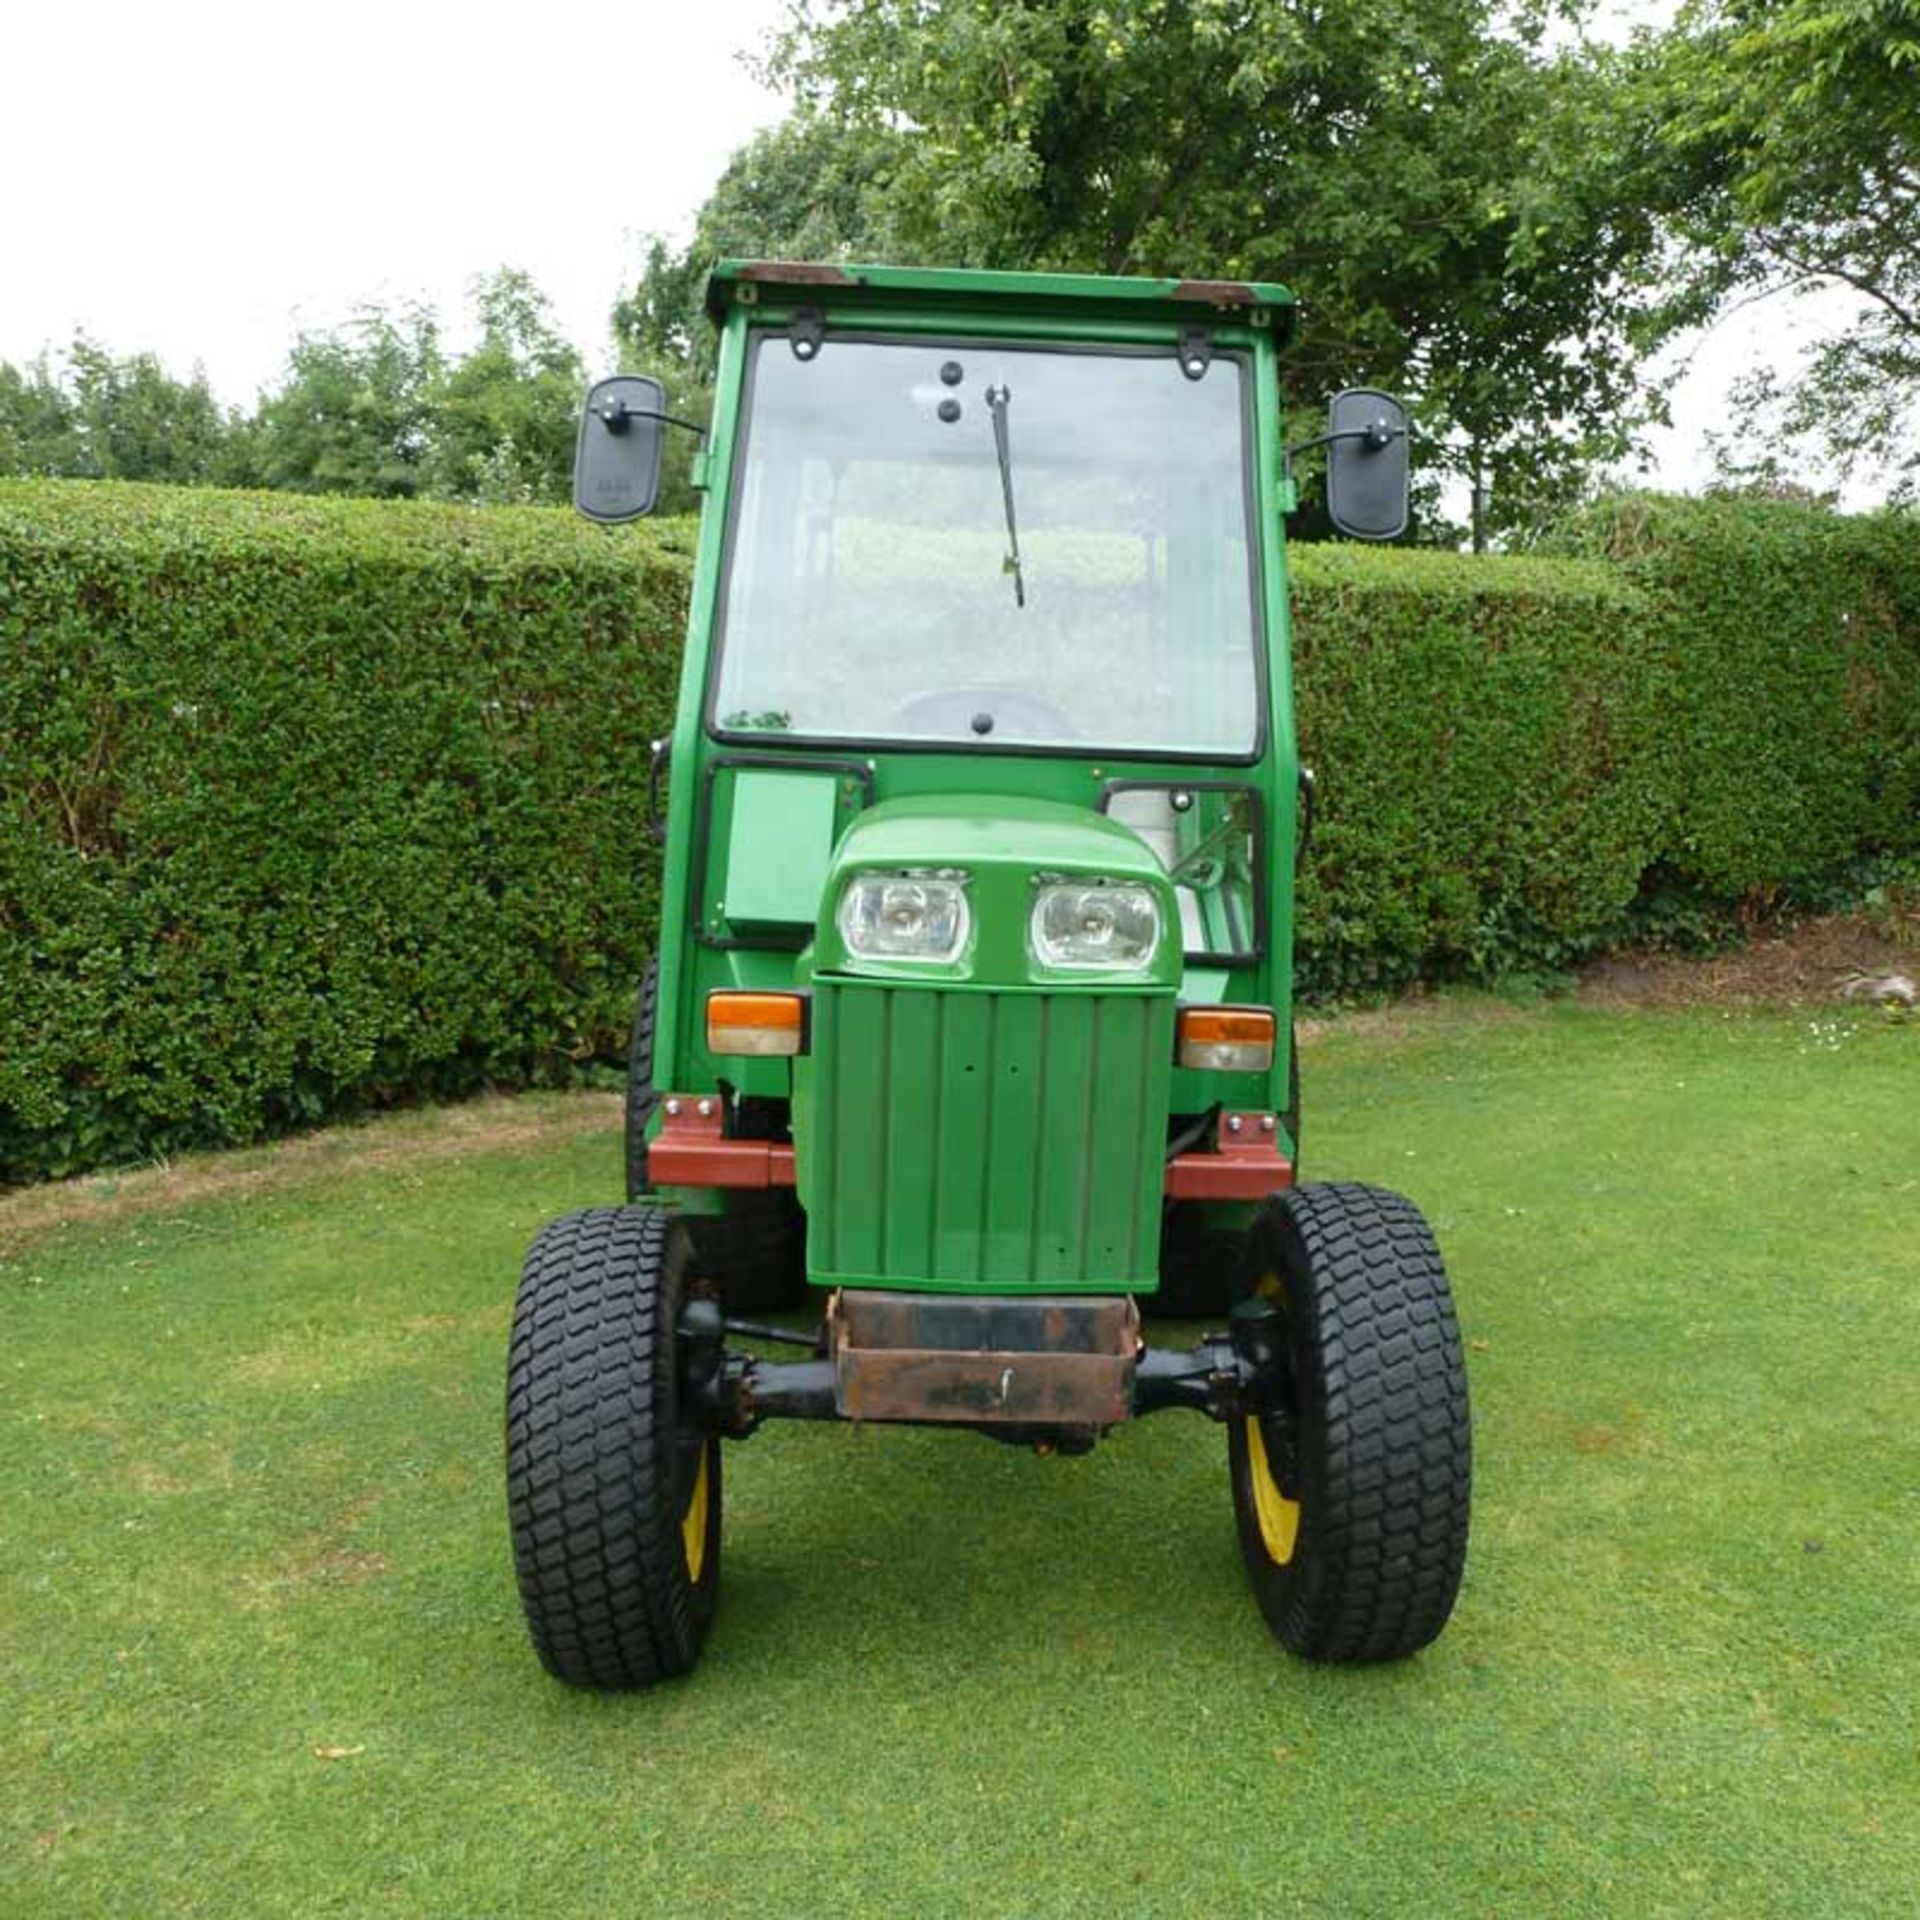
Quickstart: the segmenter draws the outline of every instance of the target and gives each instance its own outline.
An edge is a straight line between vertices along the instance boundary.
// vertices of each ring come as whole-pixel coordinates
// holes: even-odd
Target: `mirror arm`
[[[704,439],[709,429],[689,420],[663,412],[634,409],[617,400],[608,405],[589,409],[601,421],[608,432],[617,435],[624,434],[633,420],[655,420],[691,432]]]
[[[1339,441],[1361,440],[1366,442],[1370,450],[1378,452],[1396,438],[1411,438],[1411,427],[1390,428],[1377,421],[1369,427],[1325,434],[1283,447],[1282,473],[1289,484],[1293,479],[1293,462],[1296,455],[1327,446]]]
[[[1326,434],[1304,441],[1288,445],[1283,451],[1289,463],[1295,455],[1329,445],[1337,441],[1364,440],[1372,450],[1379,451],[1396,438],[1410,438],[1411,429],[1406,427],[1392,428],[1377,422],[1367,427]]]

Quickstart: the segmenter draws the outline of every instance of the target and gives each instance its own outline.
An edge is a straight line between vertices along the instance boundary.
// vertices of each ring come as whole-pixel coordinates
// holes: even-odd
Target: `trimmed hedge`
[[[1789,504],[1631,495],[1595,508],[1562,536],[1563,558],[1494,560],[1325,546],[1294,550],[1298,702],[1303,755],[1320,766],[1323,825],[1303,884],[1299,973],[1309,995],[1406,984],[1414,979],[1550,971],[1630,937],[1692,936],[1856,893],[1877,867],[1920,857],[1920,521],[1911,515],[1836,516]]]
[[[609,535],[558,511],[439,508],[75,483],[0,484],[0,1182],[236,1140],[422,1094],[566,1080],[597,1059],[617,1062],[655,912],[656,849],[642,831],[648,741],[670,723],[692,530],[672,522]],[[1874,860],[1920,855],[1920,533],[1910,518],[1840,519],[1799,509],[1630,499],[1591,516],[1567,537],[1576,559],[1495,561],[1330,546],[1294,550],[1299,709],[1304,755],[1320,769],[1321,814],[1302,895],[1301,985],[1321,995],[1437,977],[1551,970],[1665,917],[1685,925],[1842,889]]]
[[[82,483],[0,483],[0,1182],[251,1137],[412,1095],[561,1080],[623,1032],[656,911],[654,844],[642,832],[648,742],[671,705],[691,547],[683,524],[609,536],[558,511],[440,508]]]
[[[1679,887],[1710,900],[1740,902],[1752,911],[1817,902],[1876,856],[1910,856],[1920,849],[1920,513],[1835,516],[1788,503],[1623,496],[1586,515],[1561,538],[1566,551],[1604,559],[1641,592],[1669,663],[1672,719],[1660,857]]]
[[[1303,758],[1317,770],[1318,815],[1300,895],[1298,962],[1301,991],[1310,998],[1462,973],[1486,977],[1518,968],[1554,968],[1616,936],[1661,841],[1667,661],[1641,595],[1598,564],[1369,550],[1344,545],[1297,548],[1293,555],[1297,720]]]

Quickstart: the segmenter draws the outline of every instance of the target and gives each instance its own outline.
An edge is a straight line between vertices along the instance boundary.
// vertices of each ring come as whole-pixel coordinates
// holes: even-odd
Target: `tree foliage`
[[[1865,465],[1889,470],[1910,495],[1920,483],[1920,0],[1692,0],[1672,33],[1642,46],[1666,147],[1679,168],[1678,231],[1688,245],[1695,286],[1714,299],[1826,287],[1850,290],[1858,300],[1854,321],[1817,342],[1793,378],[1764,377],[1746,387],[1747,413],[1773,427],[1768,455],[1747,467],[1764,480],[1782,473],[1782,452],[1811,441],[1845,473]]]
[[[150,353],[119,360],[83,333],[76,336],[58,368],[45,353],[22,370],[0,362],[0,473],[212,484],[231,479],[235,443],[242,423],[222,410],[200,371],[184,382],[173,378]]]
[[[439,498],[522,504],[555,503],[568,497],[577,416],[587,376],[581,356],[554,328],[547,302],[524,273],[504,269],[477,287],[480,341],[463,360],[447,368],[429,392],[430,493]]]
[[[1491,491],[1498,523],[1524,527],[1566,497],[1591,461],[1621,451],[1647,406],[1637,364],[1663,313],[1647,277],[1659,251],[1656,219],[1630,187],[1640,163],[1620,152],[1610,71],[1585,51],[1546,52],[1537,19],[1518,20],[1483,0],[1322,0],[1312,7],[1251,0],[961,0],[933,9],[908,0],[828,0],[801,6],[770,67],[797,99],[796,117],[742,151],[702,212],[692,245],[678,257],[656,248],[633,302],[630,337],[701,371],[703,347],[690,317],[704,267],[725,252],[1281,279],[1304,295],[1304,323],[1290,378],[1303,415],[1340,384],[1394,385],[1415,395],[1428,471],[1475,472]]]
[[[285,384],[264,400],[259,412],[260,478],[269,487],[295,491],[400,498],[424,491],[431,438],[431,396],[445,373],[435,318],[422,308],[396,314],[368,306],[341,330],[302,335],[291,350]]]
[[[177,381],[148,353],[119,360],[82,334],[58,364],[45,354],[22,369],[0,362],[0,475],[142,480],[393,498],[420,497],[493,503],[543,503],[564,500],[569,492],[575,420],[587,374],[580,354],[558,333],[545,298],[524,273],[504,268],[474,283],[477,340],[465,354],[448,354],[438,317],[424,307],[363,306],[345,326],[298,336],[279,382],[249,413],[221,408],[201,373]]]

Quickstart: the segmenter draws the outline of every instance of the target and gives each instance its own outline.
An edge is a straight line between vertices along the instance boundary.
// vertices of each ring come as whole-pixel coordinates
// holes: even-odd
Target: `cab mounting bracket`
[[[789,332],[790,347],[795,357],[802,361],[810,361],[817,356],[824,339],[824,318],[819,308],[810,306],[799,309],[794,315]]]

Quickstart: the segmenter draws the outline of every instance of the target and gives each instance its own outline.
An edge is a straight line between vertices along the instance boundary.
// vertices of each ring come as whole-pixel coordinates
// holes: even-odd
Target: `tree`
[[[1778,474],[1796,442],[1820,447],[1844,474],[1866,464],[1884,467],[1908,495],[1920,484],[1920,0],[1693,0],[1671,34],[1643,44],[1666,145],[1679,171],[1678,220],[1696,290],[1716,298],[1791,295],[1822,286],[1849,289],[1859,300],[1853,323],[1818,342],[1792,379],[1762,378],[1745,390],[1746,412],[1765,437],[1759,459],[1733,463],[1763,478]]]
[[[561,501],[568,495],[577,411],[586,378],[583,360],[552,324],[549,303],[524,273],[504,268],[474,284],[479,339],[467,355],[452,360],[443,352],[437,318],[425,307],[363,307],[345,327],[298,337],[279,387],[261,397],[251,416],[221,409],[199,370],[185,382],[174,380],[151,354],[118,359],[81,334],[57,369],[45,353],[23,370],[0,362],[0,473],[158,481],[394,497],[419,496],[492,503]]]
[[[756,136],[734,155],[698,215],[690,246],[675,254],[658,236],[650,241],[635,290],[615,305],[611,323],[624,363],[662,379],[670,412],[703,424],[710,416],[715,336],[705,320],[702,299],[707,272],[715,261],[728,257],[827,260],[896,258],[899,249],[887,215],[887,186],[905,144],[887,128],[851,130],[818,114],[802,113]],[[685,512],[698,504],[688,480],[694,441],[672,432],[665,443],[660,511]]]
[[[291,351],[284,385],[261,402],[256,417],[261,484],[298,491],[405,497],[421,493],[427,481],[434,391],[445,370],[433,314],[416,306],[396,315],[369,305],[341,330],[300,335]]]
[[[347,327],[298,339],[282,387],[262,400],[255,419],[262,484],[294,490],[497,503],[560,501],[569,493],[576,417],[587,374],[579,352],[556,331],[548,301],[524,272],[503,267],[473,283],[479,339],[465,356],[448,357],[436,317],[424,307],[361,309]]]
[[[81,457],[73,400],[53,371],[44,352],[23,370],[0,361],[0,473],[19,476],[68,477],[80,471]]]
[[[497,503],[565,501],[569,494],[577,414],[587,377],[581,355],[554,330],[548,302],[524,272],[503,268],[476,283],[474,294],[480,325],[480,341],[466,357],[441,372],[429,391],[431,453],[426,463],[428,488],[436,497]]]
[[[889,205],[891,183],[911,144],[887,127],[854,127],[817,113],[804,111],[757,135],[736,153],[699,211],[692,243],[677,256],[657,237],[651,241],[636,290],[613,309],[613,329],[621,347],[637,356],[683,365],[704,383],[712,377],[714,341],[701,305],[707,271],[715,260],[728,257],[812,260],[885,259],[911,240],[893,231]]]
[[[88,470],[105,478],[209,485],[222,477],[229,424],[201,372],[184,383],[171,378],[152,354],[138,354],[120,361],[84,337],[78,337],[70,352],[76,429]]]
[[[0,471],[68,478],[92,477],[191,484],[220,484],[229,480],[240,424],[222,409],[198,369],[187,382],[173,378],[152,354],[118,359],[84,334],[76,335],[58,374],[44,353],[23,372],[0,363]]]
[[[812,0],[777,46],[769,71],[796,93],[803,117],[780,154],[800,164],[835,135],[864,142],[880,162],[868,190],[854,197],[853,249],[941,263],[1282,279],[1304,294],[1304,325],[1290,364],[1293,394],[1309,404],[1345,383],[1401,386],[1413,392],[1427,470],[1477,471],[1493,484],[1494,515],[1482,532],[1525,522],[1595,459],[1622,451],[1651,404],[1637,367],[1668,322],[1653,279],[1661,234],[1640,190],[1645,156],[1621,148],[1635,128],[1616,119],[1614,78],[1604,55],[1544,51],[1539,17],[1511,18],[1488,0],[1032,0],[1020,6],[989,0]],[[809,216],[832,199],[787,186],[776,203]],[[727,228],[728,207],[709,203],[693,253]]]

